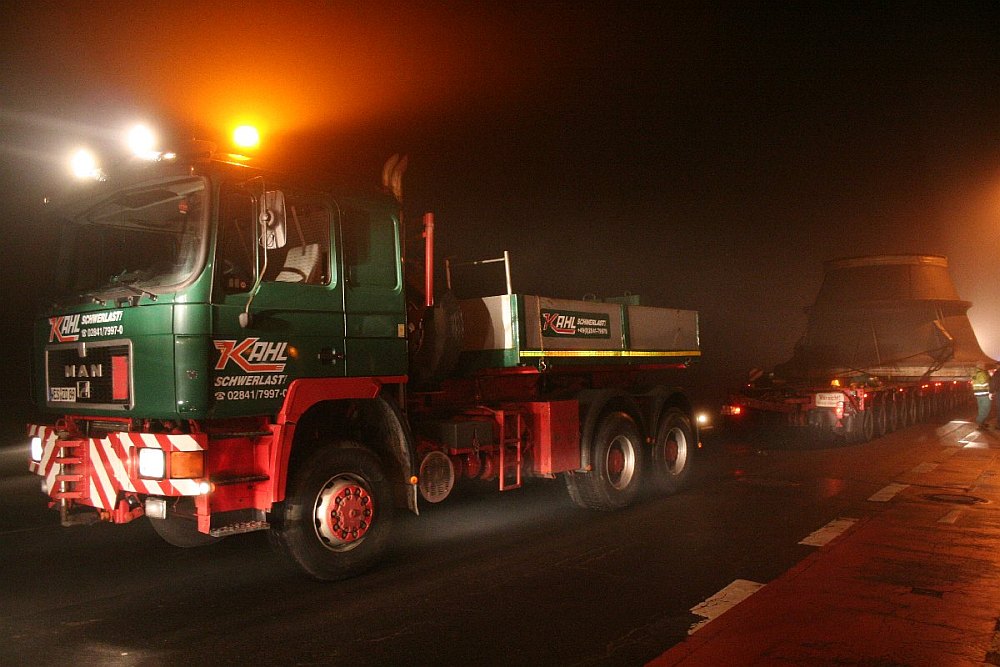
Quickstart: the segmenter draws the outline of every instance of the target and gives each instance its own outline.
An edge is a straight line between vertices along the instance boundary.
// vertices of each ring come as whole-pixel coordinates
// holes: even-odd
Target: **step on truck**
[[[805,429],[816,435],[861,443],[968,405],[972,397],[970,382],[978,367],[996,365],[982,350],[966,314],[972,303],[960,299],[950,277],[947,258],[935,255],[878,255],[826,261],[823,283],[815,302],[808,310],[807,331],[795,347],[792,358],[769,373],[754,370],[744,387],[732,393],[721,411],[728,425],[781,425]]]
[[[686,368],[700,357],[697,313],[619,301],[571,300],[516,293],[508,286],[487,297],[458,299],[434,286],[433,215],[424,215],[413,236],[424,246],[404,261],[400,186],[404,159],[387,162],[381,190],[357,194],[266,171],[249,161],[200,145],[123,164],[56,204],[63,246],[53,267],[55,294],[34,326],[33,396],[44,423],[30,425],[31,467],[65,525],[95,521],[124,524],[146,516],[157,533],[174,546],[200,546],[239,533],[262,530],[291,564],[315,578],[330,580],[351,576],[375,565],[389,544],[394,515],[444,501],[458,484],[484,479],[501,492],[514,492],[529,478],[561,479],[572,501],[583,508],[614,511],[633,503],[641,489],[672,493],[689,480],[700,439],[683,382]]]

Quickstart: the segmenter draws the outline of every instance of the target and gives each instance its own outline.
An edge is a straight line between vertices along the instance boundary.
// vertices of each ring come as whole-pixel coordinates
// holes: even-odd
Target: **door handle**
[[[332,348],[322,348],[319,352],[317,356],[320,363],[328,365],[332,365],[339,361],[345,360],[345,355],[342,353],[337,351]]]

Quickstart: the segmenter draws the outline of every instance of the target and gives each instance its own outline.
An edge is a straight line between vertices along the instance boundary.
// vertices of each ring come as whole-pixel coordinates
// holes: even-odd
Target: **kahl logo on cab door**
[[[214,341],[214,345],[220,353],[220,357],[214,369],[219,371],[224,370],[231,361],[246,373],[279,373],[284,370],[287,360],[287,342],[273,342],[261,341],[257,338],[247,338],[242,341],[230,340],[220,340]]]
[[[50,326],[50,331],[49,342],[57,342],[61,343],[70,342],[74,342],[79,339],[80,325],[80,314],[52,317],[48,319]]]

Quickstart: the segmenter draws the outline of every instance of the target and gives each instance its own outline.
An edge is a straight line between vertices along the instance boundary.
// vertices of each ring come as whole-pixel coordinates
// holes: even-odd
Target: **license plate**
[[[817,393],[815,396],[815,405],[818,407],[826,407],[835,408],[842,404],[844,400],[843,394],[838,392],[828,392],[826,393]]]
[[[49,389],[49,400],[52,402],[76,402],[77,398],[77,391],[75,387],[53,387]]]

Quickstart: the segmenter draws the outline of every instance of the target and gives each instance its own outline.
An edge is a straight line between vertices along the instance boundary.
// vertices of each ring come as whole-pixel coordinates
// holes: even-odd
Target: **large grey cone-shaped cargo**
[[[883,378],[969,378],[979,363],[995,364],[981,349],[967,316],[971,303],[960,299],[949,274],[947,257],[932,255],[881,255],[826,261],[824,280],[814,305],[808,309],[808,330],[797,345],[792,359],[776,368],[775,375],[786,378],[826,378],[862,373]]]

